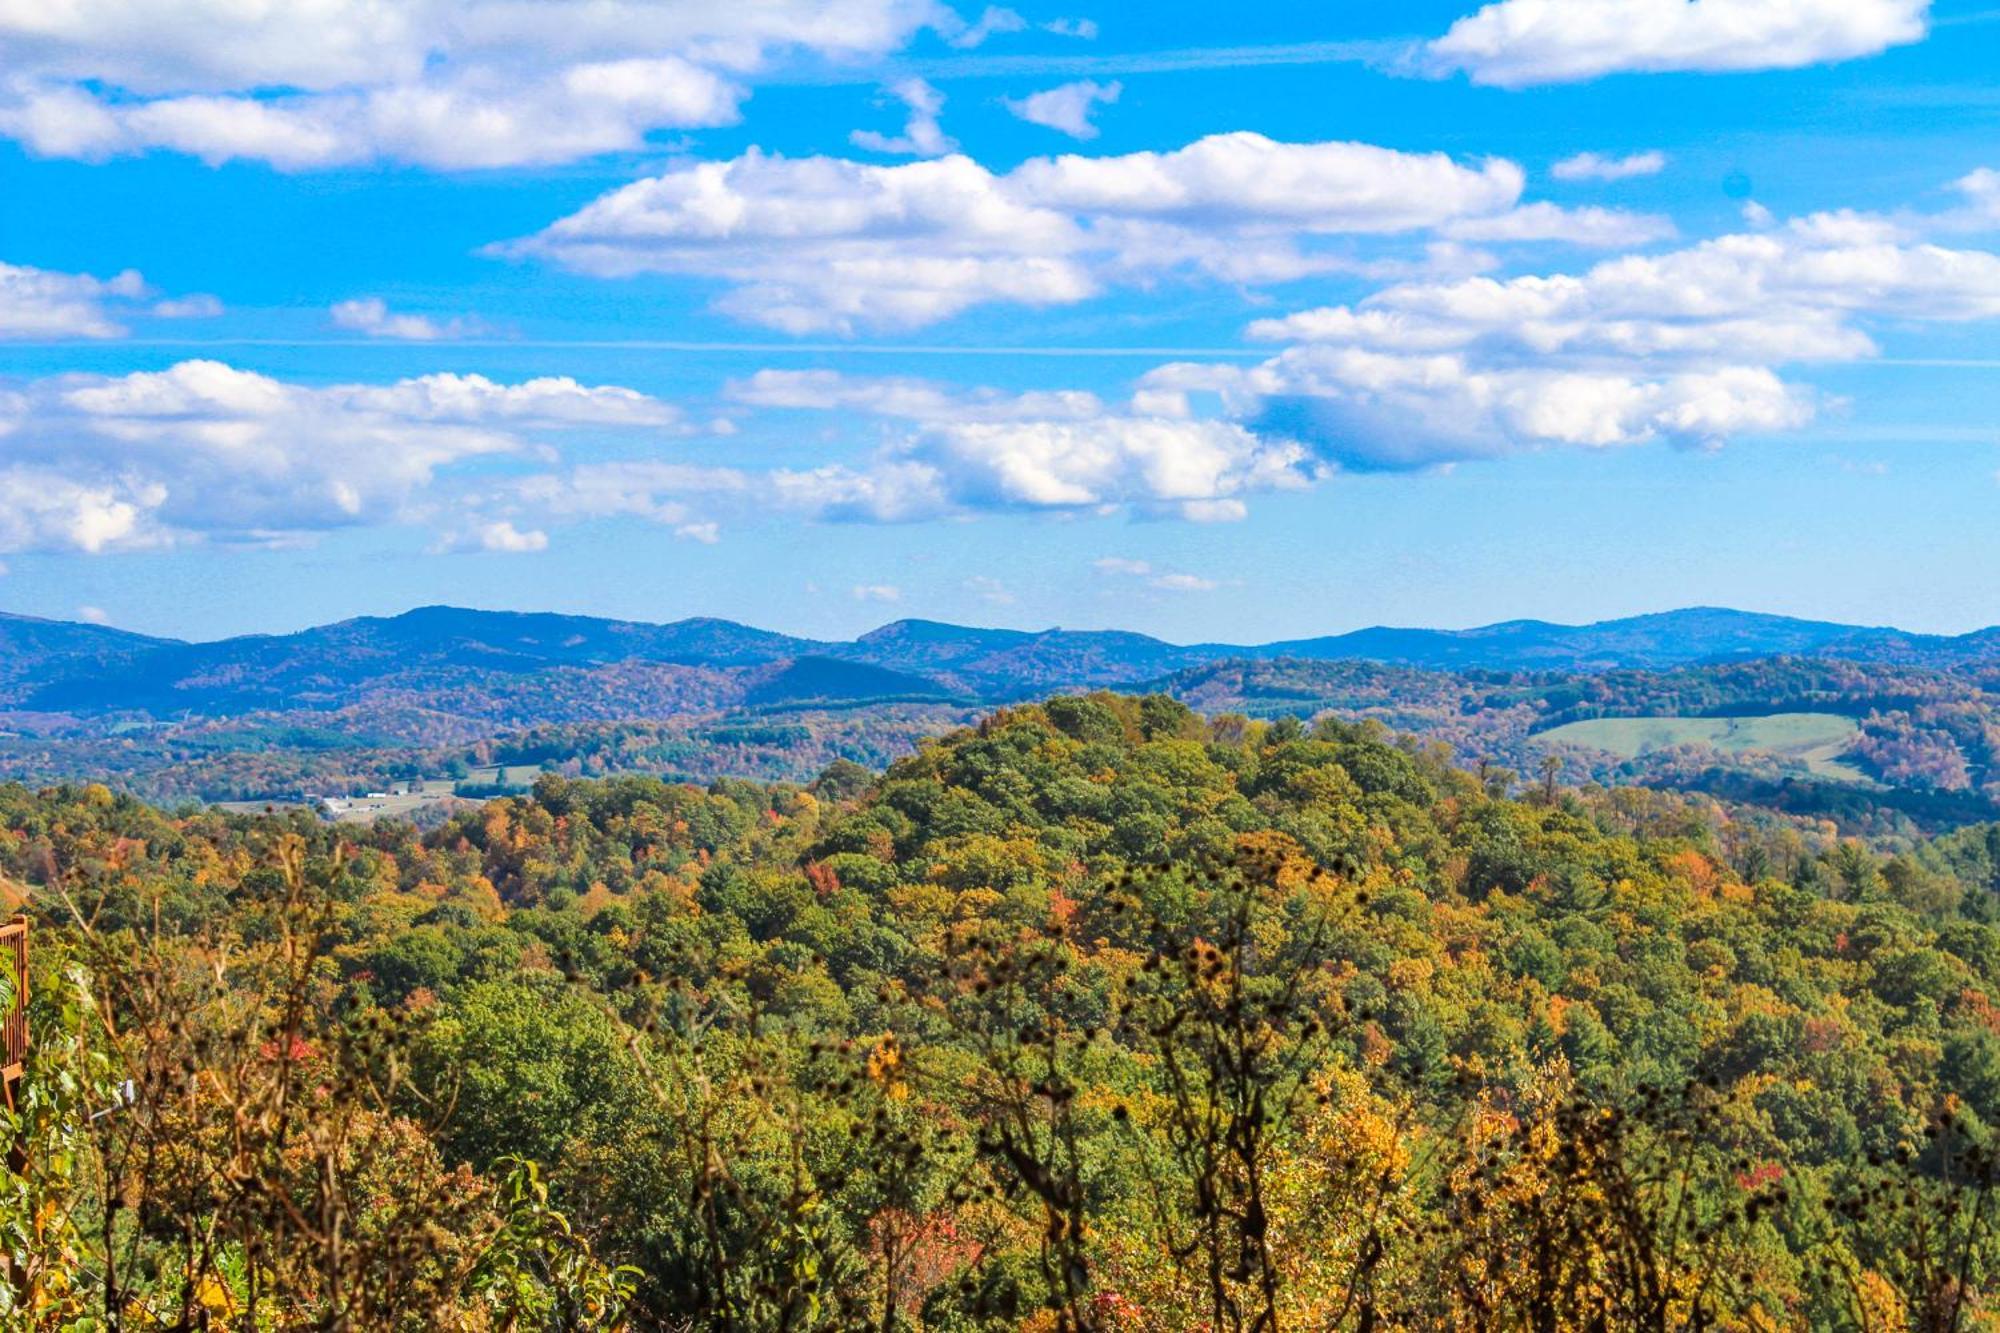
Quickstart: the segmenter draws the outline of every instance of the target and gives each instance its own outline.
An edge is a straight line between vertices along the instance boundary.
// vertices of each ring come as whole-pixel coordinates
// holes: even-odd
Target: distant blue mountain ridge
[[[1626,668],[1652,669],[1780,656],[1809,656],[1938,668],[2000,662],[2000,628],[1942,637],[1705,606],[1578,625],[1521,619],[1462,630],[1386,627],[1262,644],[1176,644],[1124,630],[998,630],[913,619],[895,621],[850,641],[809,640],[711,617],[654,623],[569,615],[425,606],[395,616],[354,618],[293,633],[190,642],[144,636],[103,626],[0,614],[0,710],[52,712],[222,713],[298,705],[331,706],[381,688],[421,691],[542,672],[587,671],[627,664],[729,675],[747,703],[885,696],[1003,701],[1066,688],[1135,685],[1185,669],[1225,660],[1352,660],[1453,671],[1597,672]]]

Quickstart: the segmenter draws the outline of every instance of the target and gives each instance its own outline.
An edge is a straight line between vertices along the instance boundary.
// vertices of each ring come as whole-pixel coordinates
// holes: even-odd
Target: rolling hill
[[[31,682],[62,672],[84,672],[129,660],[134,656],[175,646],[175,642],[94,624],[59,621],[0,612],[0,691],[13,682]]]
[[[1558,752],[1568,779],[1725,791],[1803,812],[1835,805],[1859,825],[1879,811],[1940,826],[2000,810],[2000,630],[1948,638],[1703,608],[1576,627],[1521,620],[1470,630],[1377,629],[1273,644],[1178,644],[1124,631],[1021,631],[902,619],[846,642],[814,641],[711,618],[659,623],[436,606],[276,634],[194,644],[31,618],[0,617],[0,779],[47,780],[84,773],[164,797],[247,798],[379,784],[452,765],[493,763],[496,747],[529,745],[537,761],[589,771],[806,779],[835,758],[877,763],[981,709],[1060,691],[1163,691],[1207,714],[1362,720],[1448,747],[1461,763],[1530,772]],[[1777,717],[1808,713],[1839,735],[1795,737]]]
[[[894,621],[847,643],[809,640],[709,617],[661,623],[431,606],[388,617],[362,617],[284,635],[252,635],[198,644],[158,639],[97,626],[0,615],[0,708],[83,715],[130,712],[162,716],[219,716],[261,709],[337,709],[389,690],[416,695],[456,691],[557,669],[581,672],[633,662],[728,672],[808,659],[875,667],[900,679],[853,673],[836,687],[844,698],[923,694],[1005,701],[1055,689],[1132,686],[1195,667],[1227,661],[1364,661],[1435,670],[1600,672],[1671,667],[1793,655],[1922,666],[2000,663],[2000,629],[1946,638],[1713,608],[1697,608],[1575,626],[1523,619],[1465,630],[1378,627],[1337,635],[1262,644],[1176,644],[1131,632],[978,628],[921,620]]]
[[[1786,655],[1808,655],[1840,645],[1867,643],[1875,636],[1899,633],[1727,609],[1700,607],[1575,626],[1532,620],[1509,621],[1467,630],[1372,628],[1342,635],[1264,645],[1257,655],[1317,659],[1361,659],[1405,665],[1460,669],[1526,670],[1549,669],[1576,671],[1666,667],[1701,662]]]
[[[778,664],[750,685],[741,702],[752,707],[864,700],[939,700],[949,698],[952,692],[929,678],[869,664],[822,656],[804,656]]]
[[[1134,632],[996,629],[903,619],[843,643],[800,638],[710,617],[660,623],[436,606],[276,634],[190,644],[79,624],[0,616],[0,779],[84,772],[210,795],[313,789],[330,768],[388,774],[539,730],[558,729],[565,761],[619,770],[795,775],[833,758],[894,754],[941,718],[1058,691],[1162,690],[1207,713],[1360,719],[1448,746],[1462,761],[1531,771],[1554,746],[1573,778],[1680,786],[1803,780],[1956,801],[1970,811],[2000,807],[2000,630],[1946,638],[1702,607],[1576,627],[1519,620],[1468,630],[1384,629],[1266,644],[1174,644]],[[1792,737],[1773,716],[1812,713],[1839,736]]]

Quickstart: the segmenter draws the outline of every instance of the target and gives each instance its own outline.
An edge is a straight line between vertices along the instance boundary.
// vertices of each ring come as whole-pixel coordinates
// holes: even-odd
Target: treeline
[[[834,709],[820,707],[679,717],[666,720],[539,725],[470,741],[394,740],[372,731],[346,732],[331,719],[314,728],[249,719],[115,731],[70,722],[43,735],[0,736],[0,773],[27,786],[94,781],[169,807],[191,802],[291,800],[302,794],[347,794],[420,778],[461,777],[470,769],[496,764],[545,766],[570,778],[641,773],[700,783],[726,776],[772,781],[805,781],[837,759],[880,768],[914,749],[919,740],[967,720],[971,711],[960,705],[909,703]]]
[[[1845,758],[1891,791],[1879,813],[1866,808],[1868,799],[1813,779],[1802,763],[1775,756],[1720,755],[1702,746],[1680,755],[1646,755],[1635,761],[1571,746],[1566,751],[1569,778],[1741,792],[1748,777],[1787,783],[1792,802],[1811,798],[1852,828],[1872,834],[1910,822],[1934,828],[2000,814],[2000,675],[1990,666],[1943,670],[1820,659],[1774,658],[1663,671],[1622,670],[1590,673],[1445,672],[1370,664],[1293,661],[1222,663],[1182,672],[1168,682],[1175,696],[1212,713],[1237,707],[1260,717],[1327,714],[1370,721],[1448,744],[1466,761],[1485,760],[1532,772],[1542,756],[1540,734],[1571,722],[1610,717],[1735,717],[1787,712],[1826,712],[1854,718],[1861,734]],[[1909,794],[1961,794],[1963,800],[1903,800]]]
[[[840,763],[807,785],[542,777],[531,796],[495,800],[431,830],[161,811],[97,787],[0,788],[0,875],[36,918],[35,1055],[18,1123],[32,1167],[0,1196],[0,1238],[21,1273],[12,1326],[357,1329],[1968,1329],[1990,1325],[1995,1294],[1991,1136],[2000,1119],[2000,832],[1976,828],[1889,858],[1808,824],[1644,789],[1529,793],[1366,725],[1201,717],[1166,697],[1085,696],[1005,710],[875,774]]]
[[[63,780],[98,780],[156,801],[285,799],[302,791],[348,791],[500,761],[544,765],[573,778],[641,774],[700,783],[724,776],[798,782],[839,758],[879,768],[908,753],[920,739],[974,715],[962,702],[870,699],[747,707],[755,672],[629,663],[472,679],[452,670],[390,677],[343,705],[149,724],[19,714],[19,735],[0,734],[0,772],[33,785]],[[1655,785],[1721,793],[1769,791],[1789,809],[1836,818],[1846,830],[1871,837],[1900,836],[2000,816],[2000,668],[1968,667],[1945,670],[1822,659],[1769,659],[1662,671],[1550,672],[1439,671],[1359,662],[1223,661],[1176,673],[1158,687],[1206,714],[1365,720],[1451,747],[1463,764],[1485,763],[1533,776],[1547,752],[1543,734],[1570,721],[1629,716],[1747,716],[1789,711],[1830,712],[1855,719],[1861,732],[1843,760],[1881,787],[1878,799],[1864,784],[1828,782],[1796,758],[1696,749],[1629,760],[1605,751],[1566,746],[1563,781]]]

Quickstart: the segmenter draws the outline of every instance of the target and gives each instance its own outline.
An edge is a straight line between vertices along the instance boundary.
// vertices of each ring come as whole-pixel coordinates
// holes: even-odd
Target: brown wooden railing
[[[28,1045],[27,1015],[29,926],[26,918],[17,917],[0,925],[0,966],[5,968],[14,980],[12,1001],[0,1022],[0,1057],[4,1057],[4,1065],[0,1065],[0,1079],[4,1079],[7,1099],[11,1105],[15,1083],[21,1075]]]

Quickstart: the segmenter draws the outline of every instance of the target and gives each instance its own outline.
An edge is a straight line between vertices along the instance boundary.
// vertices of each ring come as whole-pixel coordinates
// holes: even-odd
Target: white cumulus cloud
[[[0,130],[38,154],[92,159],[164,148],[214,162],[248,158],[295,171],[385,159],[453,170],[557,162],[643,147],[653,131],[733,124],[752,81],[776,59],[795,52],[838,62],[881,57],[927,26],[963,36],[965,22],[937,0],[769,0],[729,5],[667,0],[397,0],[328,0],[279,4],[218,0],[5,0],[0,3],[0,64],[9,74],[0,102]],[[994,17],[984,30],[1005,30],[1005,19]]]
[[[1298,440],[1321,460],[1357,471],[1400,470],[1548,446],[1615,447],[1657,440],[1709,447],[1741,432],[1793,430],[1812,418],[1811,398],[1763,367],[1735,367],[1663,375],[1635,369],[1573,370],[1487,365],[1463,356],[1389,354],[1349,348],[1303,347],[1287,350],[1258,367],[1164,367],[1152,374],[1155,384],[1219,390],[1258,431]]]
[[[129,270],[109,280],[0,263],[0,338],[71,337],[109,338],[125,331],[106,308],[113,299],[134,299],[145,294],[145,283],[139,274]]]
[[[62,338],[108,339],[127,333],[125,320],[136,317],[187,318],[220,314],[221,305],[213,296],[197,295],[146,302],[155,295],[141,274],[129,269],[108,279],[0,262],[0,340]]]
[[[1444,153],[1412,153],[1354,142],[1286,143],[1242,131],[1208,136],[1178,150],[1095,157],[1072,154],[1027,160],[1007,178],[1016,194],[1039,206],[1059,208],[1094,217],[1289,227],[1320,234],[1392,233],[1426,227],[1466,215],[1495,213],[1514,205],[1525,179],[1519,166],[1498,158],[1468,165]]]
[[[1353,305],[1326,307],[1252,323],[1251,337],[1292,345],[1257,367],[1181,365],[1156,370],[1145,383],[1152,394],[1218,393],[1251,428],[1307,442],[1325,458],[1350,467],[1408,467],[1549,445],[1604,447],[1661,439],[1706,446],[1740,433],[1794,429],[1814,415],[1814,396],[1780,377],[1783,367],[1797,362],[1850,360],[1875,354],[1872,326],[1883,321],[1959,323],[2000,317],[2000,255],[1925,243],[1896,221],[1862,213],[1817,214],[1657,255],[1625,255],[1575,274],[1469,278],[1393,285]]]
[[[857,461],[761,469],[639,460],[587,463],[526,478],[494,498],[507,511],[558,520],[631,517],[677,528],[721,514],[748,517],[801,517],[832,522],[901,523],[1011,512],[1080,516],[1128,513],[1205,522],[1240,520],[1258,494],[1309,487],[1325,470],[1307,447],[1228,420],[1203,419],[1137,402],[1128,410],[1115,410],[1088,393],[1041,391],[1012,395],[989,389],[953,387],[900,377],[845,377],[826,372],[766,372],[729,386],[736,401],[773,410],[861,411],[899,425],[872,455]]]
[[[986,169],[962,155],[889,167],[825,158],[789,159],[752,151],[733,161],[698,163],[616,189],[511,249],[605,277],[654,272],[706,276],[731,284],[720,306],[733,315],[793,332],[920,326],[989,300],[1041,305],[1075,302],[1097,291],[1095,279],[1074,257],[1085,243],[1081,229],[1067,215],[1013,199]]]
[[[33,89],[0,106],[0,134],[11,136],[39,155],[98,160],[163,148],[215,165],[240,159],[294,171],[329,168],[383,159],[452,170],[560,163],[609,152],[638,150],[653,130],[733,124],[746,91],[721,74],[674,57],[582,63],[526,80],[485,70],[392,86],[262,98],[198,93],[127,103],[75,88]]]
[[[1890,223],[1860,215],[1822,213],[1768,231],[1724,236],[1664,255],[1611,258],[1579,275],[1468,278],[1459,282],[1392,286],[1354,307],[1332,307],[1254,323],[1251,335],[1273,341],[1342,342],[1396,351],[1460,349],[1482,344],[1519,356],[1545,359],[1561,355],[1774,361],[1845,359],[1871,354],[1874,342],[1854,321],[1861,316],[1956,322],[2000,316],[2000,255],[1915,242]]]
[[[1935,219],[1938,224],[1949,229],[1977,231],[2000,229],[2000,171],[1981,167],[1952,182],[1952,189],[1961,196],[1962,203]]]
[[[548,259],[605,278],[667,272],[725,283],[717,307],[740,318],[795,333],[917,327],[992,301],[1037,307],[1081,302],[1114,281],[1183,270],[1240,282],[1284,279],[1352,264],[1345,256],[1314,252],[1317,238],[1391,235],[1508,213],[1517,205],[1524,178],[1519,166],[1496,158],[1468,164],[1441,153],[1416,154],[1353,143],[1287,144],[1246,132],[1211,136],[1174,152],[1037,158],[1001,176],[960,154],[888,167],[825,157],[790,159],[753,150],[729,161],[693,163],[617,189],[526,239],[494,248],[497,253]],[[1572,234],[1633,224],[1622,215],[1601,214],[1570,222]],[[1557,227],[1562,215],[1533,214],[1543,233]]]
[[[1423,61],[1436,72],[1465,71],[1475,82],[1510,87],[1581,81],[1619,72],[1736,71],[1794,68],[1873,55],[1925,37],[1930,0],[1498,0],[1461,19],[1424,48]]]
[[[117,482],[98,485],[84,483],[44,466],[0,466],[0,550],[54,549],[96,553],[115,547],[159,544],[159,536],[145,527],[144,512],[163,498],[157,489],[143,483],[133,487]]]
[[[0,550],[49,549],[95,552],[207,540],[271,543],[358,524],[423,520],[439,501],[438,483],[455,468],[483,459],[540,457],[544,433],[583,428],[676,428],[680,418],[672,406],[627,389],[549,378],[504,385],[479,376],[433,375],[382,384],[299,385],[213,361],[185,361],[162,371],[116,375],[64,375],[30,382],[0,404]],[[533,533],[514,532],[511,541],[533,541]]]
[[[980,509],[1073,510],[1124,508],[1201,520],[1240,517],[1243,498],[1261,492],[1304,487],[1312,477],[1311,459],[1304,447],[1284,438],[1268,438],[1230,421],[1109,416],[1091,421],[970,422],[941,425],[925,433],[910,452],[909,459],[933,472],[940,490],[954,505]]]

